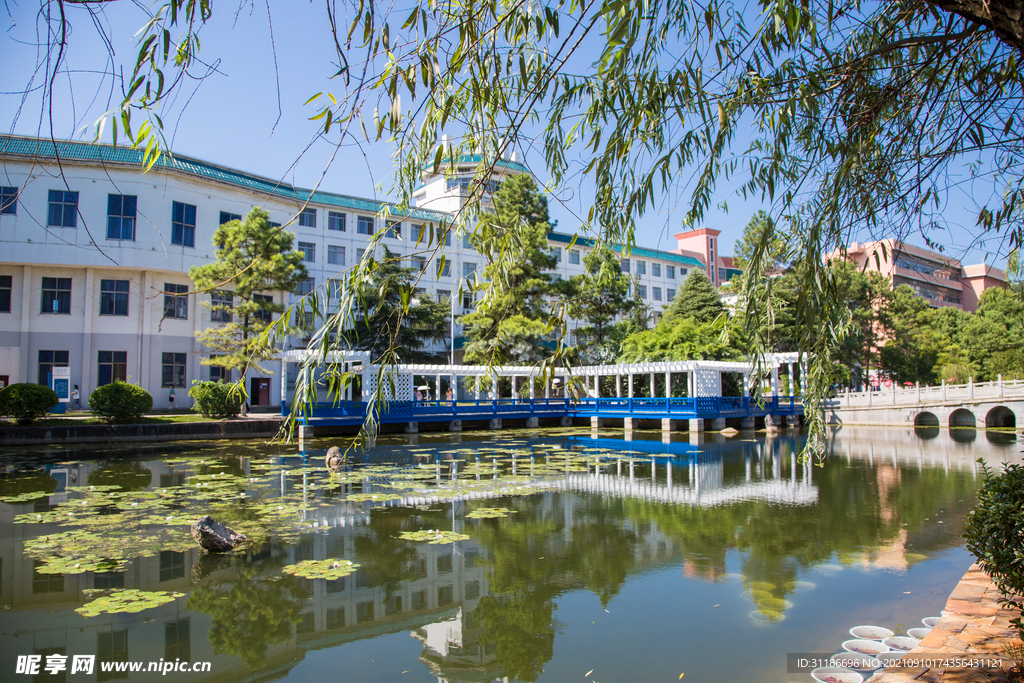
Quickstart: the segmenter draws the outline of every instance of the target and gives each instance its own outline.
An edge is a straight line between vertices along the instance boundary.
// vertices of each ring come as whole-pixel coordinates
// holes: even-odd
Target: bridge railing
[[[948,384],[931,387],[909,386],[884,388],[878,391],[856,392],[843,392],[830,401],[832,407],[859,407],[891,405],[909,405],[925,403],[959,402],[975,400],[995,400],[1007,398],[1019,399],[1024,397],[1024,380],[999,380],[992,382],[960,384],[956,385]]]
[[[575,412],[590,414],[613,413],[629,413],[641,417],[646,414],[662,415],[666,414],[722,416],[742,416],[769,413],[793,413],[802,411],[802,404],[798,397],[788,396],[765,397],[760,402],[754,397],[730,397],[702,396],[700,397],[639,397],[629,398],[621,397],[595,398],[591,397],[580,399],[575,406]]]
[[[456,419],[476,416],[481,417],[525,413],[567,413],[569,404],[566,398],[535,398],[456,401],[441,400],[423,401],[390,401],[381,417],[391,420],[399,418],[411,421],[422,421],[432,419]],[[354,401],[343,401],[338,403],[328,402],[315,404],[307,413],[307,417],[317,419],[350,420],[365,419],[368,403]],[[282,403],[282,414],[287,414],[289,405]]]

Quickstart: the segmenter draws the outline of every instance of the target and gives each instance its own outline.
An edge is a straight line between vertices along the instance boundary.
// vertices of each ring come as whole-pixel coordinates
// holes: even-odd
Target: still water
[[[675,681],[811,681],[810,675],[786,673],[786,652],[836,652],[855,625],[878,624],[900,632],[939,612],[972,559],[962,546],[963,519],[982,480],[978,457],[994,465],[1022,460],[1013,434],[843,430],[835,434],[830,456],[821,468],[798,461],[799,435],[717,437],[663,444],[658,433],[623,441],[621,432],[519,432],[383,438],[333,473],[324,467],[324,451],[252,443],[180,444],[70,450],[0,449],[0,681],[33,680],[16,672],[18,655],[67,655],[67,668],[34,680],[347,681]],[[251,537],[245,550],[219,557],[200,554],[189,534],[190,523],[206,512]],[[210,662],[208,673],[99,671],[102,662]],[[73,655],[96,655],[93,674],[69,672]],[[322,561],[327,578],[304,578],[292,565]]]

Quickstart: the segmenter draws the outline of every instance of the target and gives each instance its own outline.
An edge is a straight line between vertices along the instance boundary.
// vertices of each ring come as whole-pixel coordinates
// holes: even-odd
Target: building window
[[[164,284],[164,318],[181,319],[188,319],[188,286],[168,283]]]
[[[314,228],[316,227],[316,208],[305,208],[300,213],[298,217],[298,226]]]
[[[71,294],[72,278],[61,278],[43,277],[42,282],[42,290],[41,313],[46,314],[70,314],[71,302]]]
[[[69,363],[69,352],[65,350],[40,350],[38,353],[38,384],[46,386],[51,386],[52,382],[52,369],[55,367],[68,367]]]
[[[464,234],[462,244],[463,248],[468,249],[473,249],[473,246],[471,240],[472,233],[468,231]]]
[[[164,660],[170,662],[178,660],[186,662],[191,661],[190,642],[190,620],[186,618],[165,623],[165,653]]]
[[[240,214],[235,214],[228,212],[220,211],[219,220],[219,225],[223,225],[229,222],[236,220],[241,221],[242,218]]]
[[[11,309],[13,278],[9,275],[0,275],[0,312],[5,313],[10,313]]]
[[[339,212],[329,211],[328,214],[328,230],[344,232],[346,231],[346,217],[344,213]]]
[[[186,360],[187,354],[183,353],[170,353],[164,352],[162,355],[162,382],[161,386],[164,388],[173,387],[185,387],[186,365]]]
[[[254,294],[252,298],[254,302],[262,303],[261,308],[257,309],[254,315],[255,320],[264,324],[270,324],[273,320],[273,310],[264,306],[273,306],[273,295],[268,295]]]
[[[661,264],[652,262],[651,267],[651,273],[653,277],[661,277]]]
[[[8,214],[15,215],[16,213],[18,190],[16,187],[0,187],[0,214]]]
[[[647,299],[647,289],[646,285],[637,285],[637,298],[643,299]]]
[[[232,378],[231,369],[216,365],[209,365],[209,380],[213,382],[231,382]],[[211,356],[211,358],[215,358],[217,356]]]
[[[646,274],[646,262],[639,259],[636,263],[636,275],[642,275]]]
[[[228,323],[232,322],[233,293],[229,291],[213,291],[211,294],[211,322],[219,322]]]
[[[315,282],[315,278],[309,277],[299,283],[296,293],[301,296],[305,296],[311,294],[316,287]]]
[[[363,216],[357,216],[357,233],[368,235],[373,234],[374,230],[374,218]]]
[[[329,265],[345,266],[345,246],[328,245],[327,250],[327,261]]]
[[[128,316],[130,282],[127,280],[101,280],[100,315]]]
[[[100,662],[127,662],[128,654],[128,628],[112,631],[102,631],[97,633],[96,657]],[[97,667],[97,682],[116,679],[125,679],[129,678],[127,670],[117,670],[114,666],[105,671],[102,667]]]
[[[422,225],[411,225],[411,238],[412,242],[418,245],[425,237],[424,231]]]
[[[108,216],[107,239],[131,241],[135,241],[135,233],[137,196],[128,195],[108,194]]]
[[[441,260],[439,259],[437,262],[437,267],[436,269],[438,278],[445,277],[450,277],[450,270],[451,263],[447,259]]]
[[[184,577],[185,557],[184,552],[172,551],[160,551],[159,562],[159,582],[163,582]]]
[[[684,277],[688,275],[688,269],[684,268],[679,268],[679,273],[680,277]]]
[[[675,279],[675,267],[671,265],[666,265],[665,274],[667,279]]]
[[[48,201],[49,205],[47,225],[51,227],[62,227],[73,228],[77,227],[77,214],[78,192],[70,192],[49,190],[48,195]]]
[[[724,268],[719,268],[718,271],[718,277],[719,281],[722,281],[727,280],[726,273],[726,269]]]
[[[570,249],[568,253],[568,262],[571,264],[580,264],[580,249]]]
[[[357,248],[356,252],[357,262],[361,262],[366,251],[365,249],[361,248]]]
[[[471,262],[463,262],[463,277],[466,278],[472,276],[475,272],[478,264]]]
[[[426,258],[418,256],[412,256],[410,262],[411,267],[415,269],[420,272],[424,272],[426,268]]]
[[[465,310],[472,309],[474,301],[474,294],[468,291],[464,291],[462,297],[462,308]]]
[[[630,272],[630,260],[627,258],[623,258],[620,263],[621,271],[626,273]]]
[[[115,381],[119,381],[123,382],[127,380],[127,351],[98,351],[98,376],[97,386],[104,386]]]
[[[314,263],[315,261],[315,253],[316,247],[315,243],[302,242],[298,242],[298,250],[303,252],[303,262]]]
[[[388,221],[385,233],[385,237],[396,239],[401,239],[402,235],[402,223],[399,221]]]
[[[178,202],[172,202],[172,226],[171,243],[177,245],[188,247],[194,247],[195,242],[196,210],[196,206]]]
[[[671,289],[667,289],[667,301],[671,302],[674,298],[676,293],[675,289],[669,288]]]
[[[654,301],[662,301],[662,288],[658,287],[652,287],[652,297]]]

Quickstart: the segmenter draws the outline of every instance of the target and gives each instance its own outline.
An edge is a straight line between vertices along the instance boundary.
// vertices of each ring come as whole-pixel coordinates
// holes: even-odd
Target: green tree
[[[578,359],[585,364],[595,364],[613,361],[619,354],[623,340],[632,329],[634,315],[639,307],[639,302],[629,296],[630,280],[622,271],[619,254],[605,244],[599,244],[583,258],[585,273],[575,276],[570,281],[568,315],[581,323],[575,330]]]
[[[925,299],[918,295],[908,285],[899,285],[893,292],[887,307],[880,312],[879,318],[885,333],[885,340],[879,355],[879,363],[882,374],[899,384],[907,382],[930,384],[935,380],[932,373],[940,350],[934,346],[934,339],[927,332],[929,306]]]
[[[358,287],[356,315],[350,326],[338,332],[346,347],[369,351],[373,358],[378,358],[390,348],[396,348],[400,361],[408,363],[432,362],[438,360],[435,354],[422,350],[425,345],[448,338],[451,300],[434,301],[428,294],[415,292],[421,271],[411,267],[401,267],[401,256],[383,247],[383,258],[374,263]]]
[[[988,289],[982,296],[978,309],[964,326],[960,342],[967,352],[970,359],[980,370],[974,380],[993,381],[1000,375],[1005,379],[1024,379],[1024,300],[1014,290],[1007,288]]]
[[[624,363],[666,361],[701,360],[738,360],[743,356],[737,349],[723,339],[723,334],[727,321],[723,317],[711,322],[700,323],[691,318],[663,318],[654,328],[629,335],[623,342],[621,355],[618,360]]]
[[[771,218],[764,210],[758,210],[745,227],[740,239],[736,241],[734,248],[734,265],[743,271],[759,250],[763,250],[766,268],[770,270],[776,269],[784,263],[786,256],[785,244],[780,236],[774,234],[774,230]]]
[[[460,318],[466,329],[465,361],[470,364],[532,363],[549,354],[551,328],[546,297],[554,291],[552,277],[544,271],[555,268],[556,258],[548,251],[547,234],[550,229],[546,196],[538,191],[534,179],[526,174],[507,178],[493,197],[494,212],[483,214],[471,238],[474,248],[489,261],[484,271],[484,282],[480,288],[484,295],[473,312]]]
[[[725,307],[719,295],[704,270],[694,270],[687,276],[675,297],[665,308],[663,312],[663,319],[672,320],[682,318],[690,318],[699,323],[710,323],[725,313]]]
[[[235,220],[220,225],[213,237],[216,254],[216,262],[190,268],[189,274],[198,289],[223,295],[201,303],[227,322],[197,333],[197,338],[210,353],[201,363],[239,371],[239,382],[244,392],[246,375],[250,368],[264,374],[272,374],[272,370],[260,364],[276,356],[277,348],[259,342],[259,335],[267,328],[273,314],[283,312],[285,307],[273,301],[272,292],[294,292],[307,276],[302,252],[293,250],[293,234],[269,224],[269,213],[254,206],[243,221]]]
[[[830,270],[836,283],[837,295],[845,303],[850,313],[850,323],[843,338],[836,359],[847,371],[847,377],[857,384],[866,385],[872,367],[877,367],[880,350],[885,340],[883,320],[879,317],[888,307],[893,295],[890,283],[878,273],[865,271],[854,263],[843,259],[830,262]]]

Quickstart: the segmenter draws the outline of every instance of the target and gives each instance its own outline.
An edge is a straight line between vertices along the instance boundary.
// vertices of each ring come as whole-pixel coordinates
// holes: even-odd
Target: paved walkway
[[[932,653],[973,658],[1002,659],[1002,667],[989,667],[978,669],[959,669],[923,668],[911,669],[891,668],[880,671],[869,679],[869,683],[908,683],[912,682],[953,683],[1006,681],[1006,671],[1014,664],[1002,650],[1007,645],[1020,642],[1015,629],[1010,628],[1009,621],[1020,614],[1020,609],[1001,608],[997,601],[1001,594],[976,563],[966,573],[948,599],[941,621],[910,654],[926,659]]]

